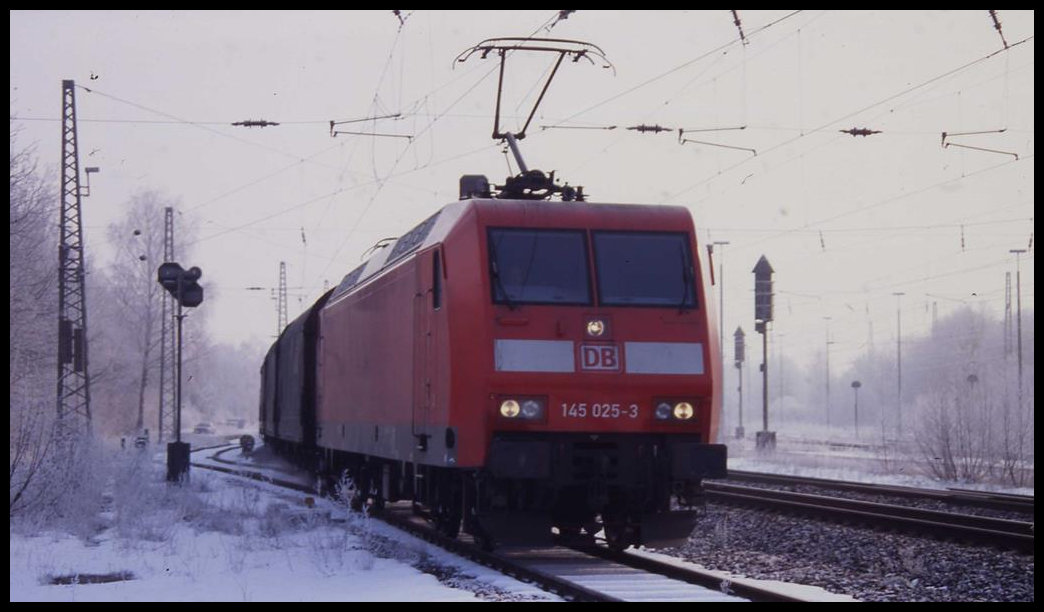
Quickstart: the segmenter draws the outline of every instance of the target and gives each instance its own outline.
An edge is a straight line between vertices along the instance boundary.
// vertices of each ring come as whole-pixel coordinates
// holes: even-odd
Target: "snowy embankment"
[[[557,600],[555,596],[439,550],[433,546],[359,514],[348,513],[337,503],[320,499],[310,508],[303,494],[294,494],[266,485],[193,469],[190,483],[182,487],[168,486],[163,480],[163,467],[136,453],[124,453],[115,463],[112,493],[106,494],[98,516],[81,518],[79,529],[61,531],[32,525],[30,521],[12,522],[10,548],[10,601],[446,601]]]

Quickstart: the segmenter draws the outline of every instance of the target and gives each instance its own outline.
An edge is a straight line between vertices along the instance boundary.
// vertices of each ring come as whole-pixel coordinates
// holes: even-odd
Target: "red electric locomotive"
[[[536,171],[539,180],[491,194],[483,177],[462,178],[462,200],[446,206],[346,276],[337,288],[287,328],[262,369],[262,420],[265,437],[287,444],[278,431],[280,417],[314,423],[314,440],[307,439],[310,425],[284,427],[303,439],[290,447],[314,451],[317,469],[331,479],[346,470],[369,503],[410,499],[446,533],[455,536],[461,528],[487,543],[547,539],[555,527],[561,534],[603,534],[614,549],[633,544],[665,545],[690,535],[701,499],[701,479],[725,476],[725,446],[714,444],[720,409],[718,354],[691,215],[682,207],[554,202],[533,197],[533,185],[553,184]],[[314,349],[315,380],[279,365],[284,345]],[[281,398],[302,397],[300,414],[278,408]],[[565,188],[567,199],[584,197]],[[293,363],[308,363],[298,354]]]

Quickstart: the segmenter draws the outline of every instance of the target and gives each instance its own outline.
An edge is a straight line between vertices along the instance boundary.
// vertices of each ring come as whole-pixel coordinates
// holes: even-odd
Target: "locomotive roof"
[[[481,222],[500,225],[523,224],[529,226],[545,224],[590,228],[611,228],[639,230],[689,227],[691,223],[691,216],[686,208],[679,206],[613,203],[566,203],[549,201],[482,199],[471,200],[476,208]]]
[[[333,299],[417,250],[442,242],[463,217],[473,209],[481,224],[488,225],[565,226],[609,229],[652,230],[665,228],[690,229],[692,221],[688,209],[680,206],[602,203],[568,203],[538,200],[475,199],[457,201],[449,204],[377,252],[362,264],[348,273],[331,295]]]

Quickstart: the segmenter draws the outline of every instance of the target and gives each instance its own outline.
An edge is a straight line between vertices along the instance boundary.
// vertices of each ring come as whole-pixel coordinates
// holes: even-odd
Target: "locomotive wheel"
[[[358,470],[355,492],[351,500],[351,508],[356,511],[364,511],[371,513],[382,510],[385,504],[385,500],[379,484],[379,479],[374,476],[375,469],[371,467],[363,467]]]
[[[494,538],[484,530],[478,529],[471,534],[475,542],[483,551],[492,552],[496,547],[496,542]]]
[[[334,498],[336,493],[333,483],[333,478],[328,474],[320,470],[316,477],[316,489],[319,496],[330,498]]]
[[[385,506],[385,499],[383,492],[379,486],[371,486],[365,501],[368,508],[368,512],[371,513],[379,512],[383,510]]]
[[[316,474],[316,486],[317,492],[321,497],[336,498],[336,493],[334,483],[334,479],[328,462],[324,457],[320,457],[317,461]]]
[[[633,543],[633,530],[626,522],[613,520],[605,520],[603,527],[607,546],[614,552],[621,552]]]
[[[450,538],[455,538],[459,535],[463,514],[462,509],[463,497],[460,483],[453,474],[445,473],[440,475],[438,489],[433,506],[433,514],[436,526],[439,532]]]
[[[604,528],[607,545],[612,552],[621,552],[627,548],[630,544],[628,531],[626,527],[621,525],[606,525]]]
[[[462,516],[458,504],[447,504],[441,503],[434,511],[435,524],[439,532],[450,538],[455,538],[459,535]]]

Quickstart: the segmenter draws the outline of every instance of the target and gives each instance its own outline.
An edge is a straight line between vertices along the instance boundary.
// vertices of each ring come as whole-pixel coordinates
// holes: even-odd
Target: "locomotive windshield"
[[[492,283],[493,302],[511,306],[515,304],[591,304],[591,294],[588,273],[586,240],[584,232],[576,230],[512,229],[489,229],[490,272]]]
[[[690,309],[695,307],[694,276],[692,259],[687,233],[595,231],[593,237],[597,272],[599,304],[610,306],[665,306]]]

